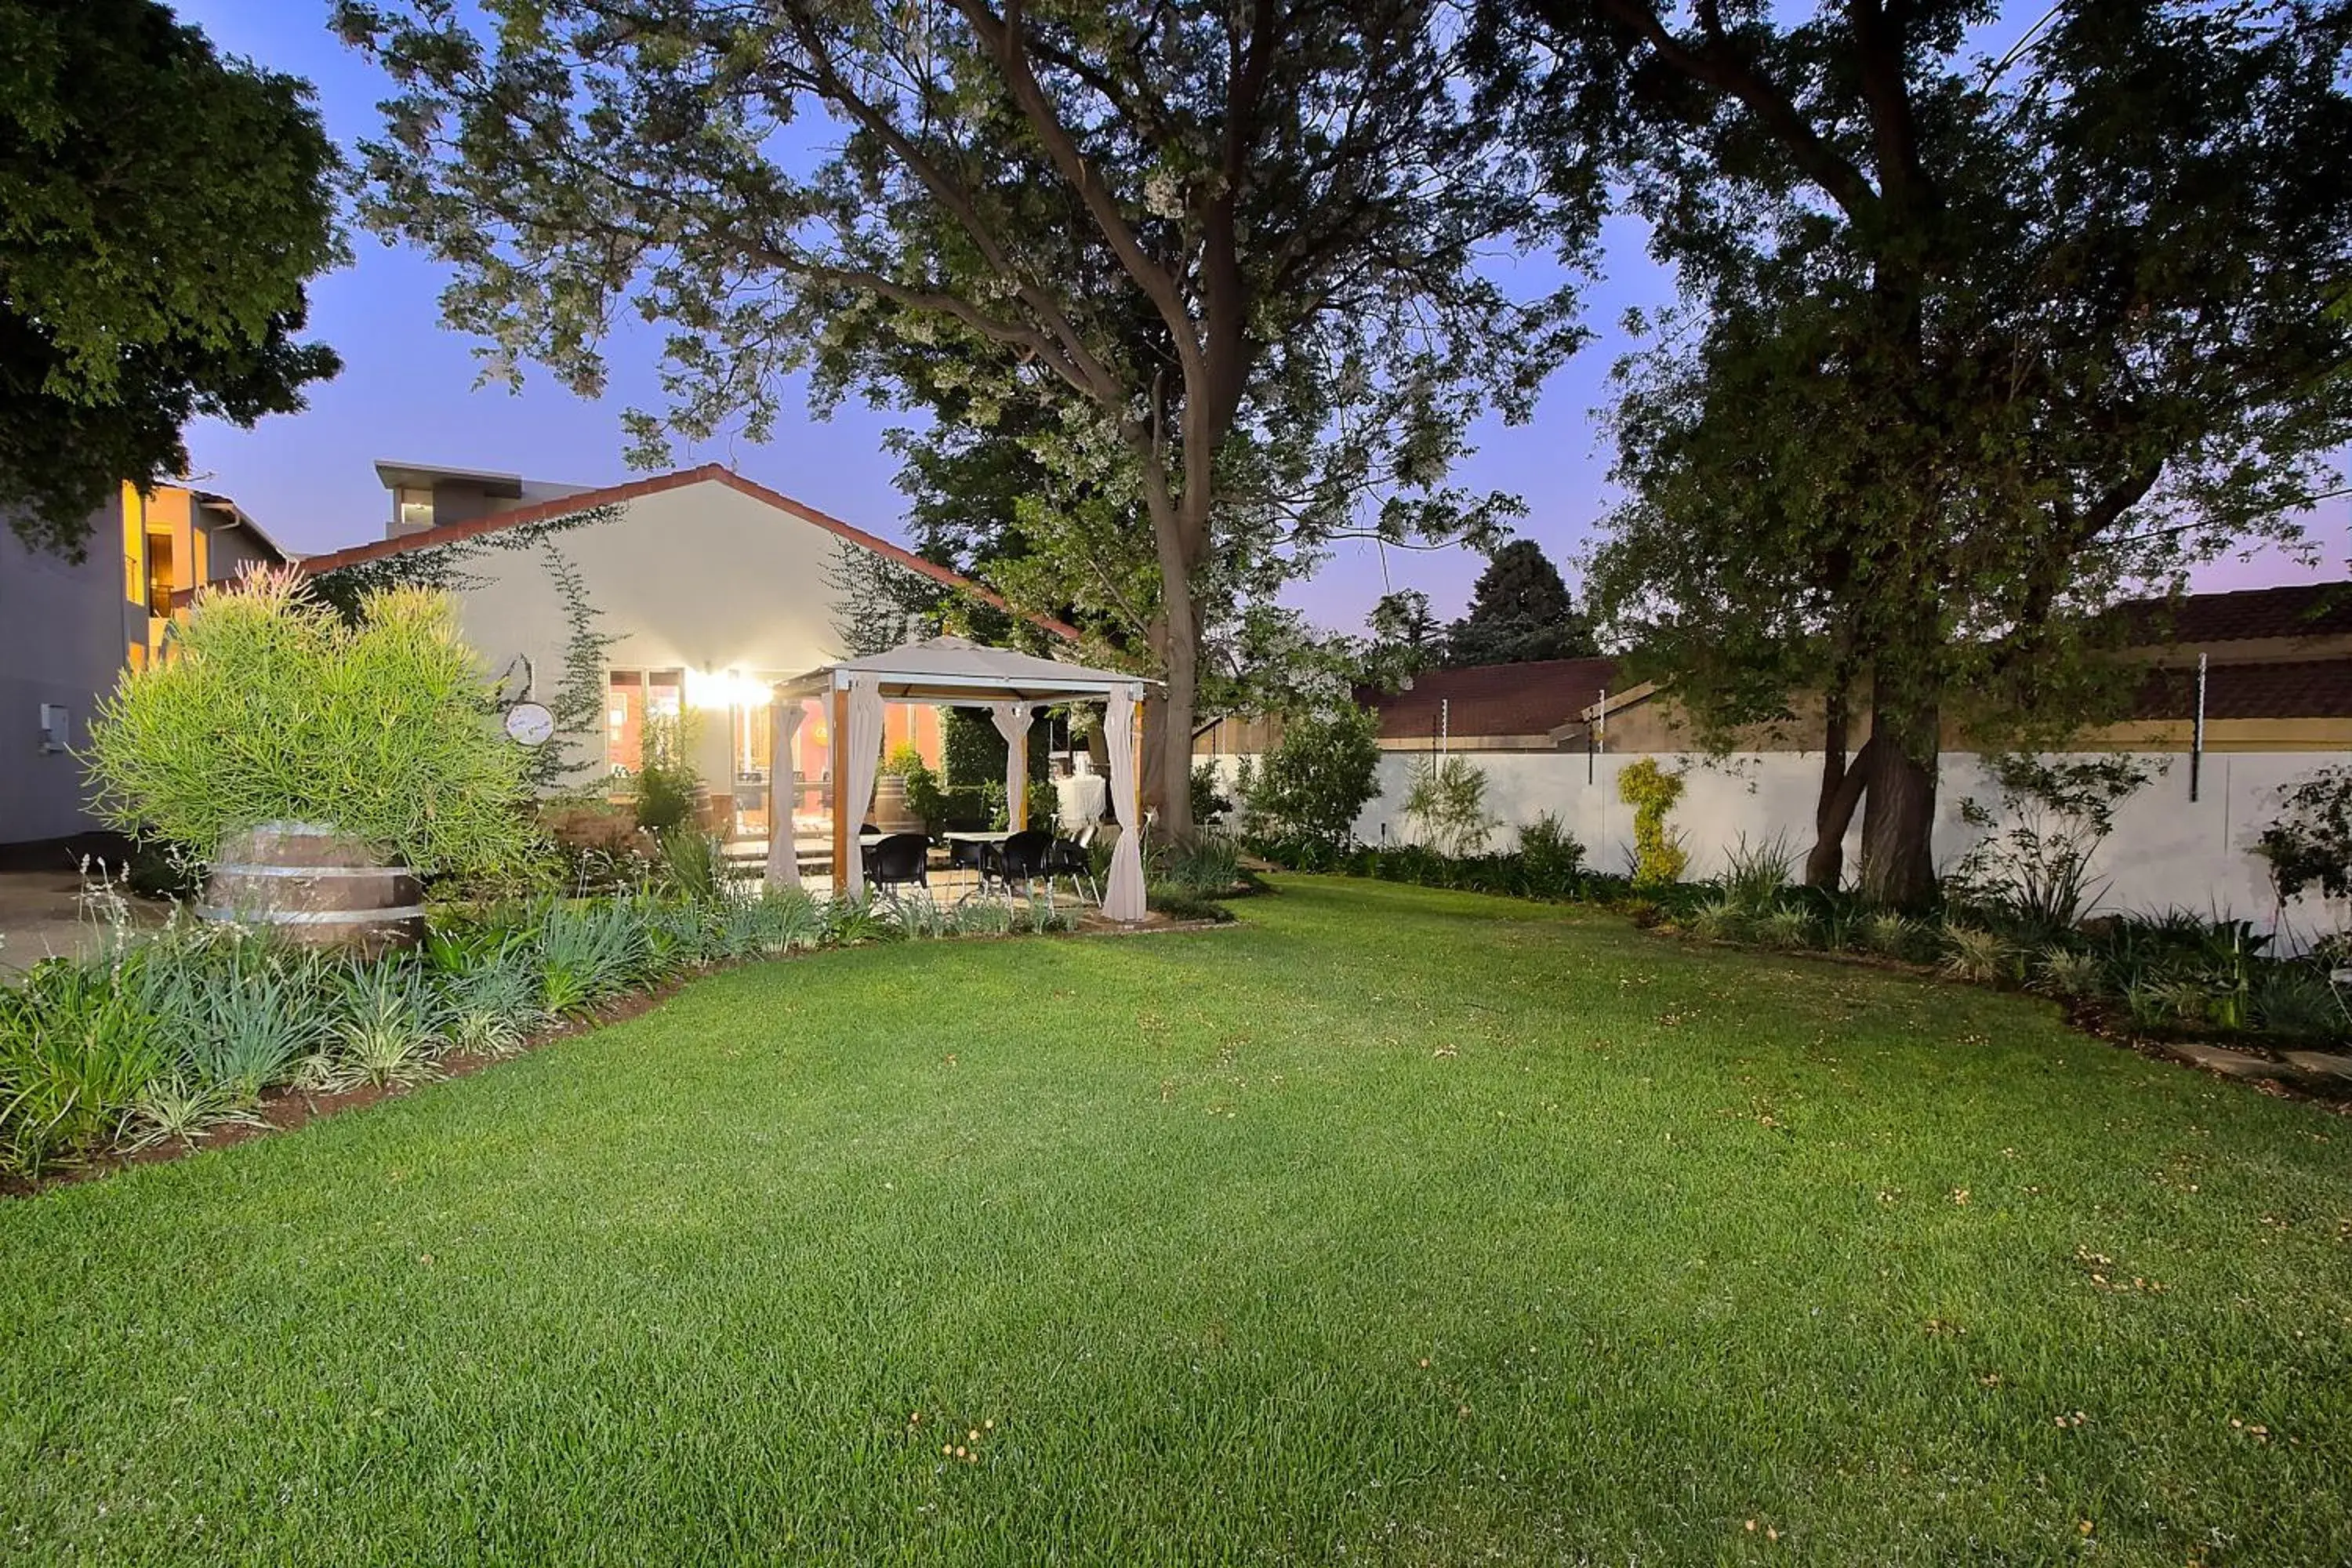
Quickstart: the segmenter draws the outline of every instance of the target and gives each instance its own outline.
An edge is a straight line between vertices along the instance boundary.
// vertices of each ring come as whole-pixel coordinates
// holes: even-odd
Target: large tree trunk
[[[1882,669],[1874,682],[1873,734],[1869,747],[1863,832],[1861,881],[1864,900],[1878,909],[1916,910],[1930,904],[1937,890],[1932,840],[1937,784],[1938,716],[1933,699],[1898,699],[1900,689]]]
[[[1188,844],[1195,836],[1190,789],[1192,737],[1197,709],[1200,615],[1193,597],[1199,554],[1192,542],[1206,539],[1207,497],[1188,494],[1180,501],[1168,494],[1163,475],[1147,462],[1146,500],[1152,518],[1161,575],[1161,611],[1152,623],[1150,639],[1163,685],[1147,694],[1140,790],[1146,804],[1157,810],[1160,835],[1171,841]]]
[[[1816,839],[1804,863],[1803,883],[1810,888],[1834,889],[1842,883],[1843,865],[1843,841],[1865,774],[1862,766],[1849,764],[1847,697],[1843,690],[1832,690],[1825,699],[1823,764],[1816,810]]]

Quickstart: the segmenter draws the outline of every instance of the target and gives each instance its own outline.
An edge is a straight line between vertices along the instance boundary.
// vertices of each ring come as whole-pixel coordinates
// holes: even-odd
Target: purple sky
[[[307,413],[266,420],[251,432],[202,421],[187,436],[195,473],[210,487],[233,496],[289,549],[314,552],[381,537],[388,504],[371,467],[377,458],[509,471],[545,480],[608,485],[632,477],[623,461],[619,414],[632,404],[658,408],[656,334],[637,326],[610,344],[611,380],[604,398],[589,403],[534,374],[520,394],[477,388],[469,341],[441,327],[436,299],[445,275],[425,257],[357,236],[354,264],[313,284],[310,331],[337,348],[346,365],[339,379],[313,389]],[[1550,377],[1535,420],[1514,429],[1490,419],[1475,432],[1476,455],[1456,470],[1460,483],[1518,493],[1530,506],[1524,529],[1570,572],[1611,498],[1591,411],[1603,398],[1608,365],[1628,343],[1617,326],[1626,310],[1670,300],[1672,281],[1643,254],[1638,226],[1620,221],[1607,234],[1606,277],[1586,291],[1586,320],[1601,335]],[[905,505],[878,438],[897,416],[848,405],[828,421],[786,418],[768,444],[719,440],[677,453],[680,466],[719,460],[813,505],[889,537],[902,539]],[[313,81],[331,135],[345,144],[373,132],[383,79],[327,32],[325,0],[181,0],[175,8],[225,50]],[[1288,597],[1328,627],[1352,631],[1385,586],[1422,588],[1444,619],[1458,614],[1483,560],[1465,551],[1387,551],[1351,542]],[[2313,520],[2325,560],[2316,573],[2273,553],[2205,568],[2199,585],[2221,589],[2342,574],[2352,542],[2352,501],[2334,500]],[[1535,262],[1528,290],[1549,283],[1549,267]]]

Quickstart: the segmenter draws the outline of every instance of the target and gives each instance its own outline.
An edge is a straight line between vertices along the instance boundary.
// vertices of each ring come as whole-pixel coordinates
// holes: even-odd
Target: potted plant
[[[95,715],[87,761],[98,811],[112,826],[185,846],[210,865],[206,915],[268,923],[298,941],[376,947],[414,940],[421,931],[417,879],[434,873],[499,875],[518,869],[531,853],[524,751],[500,732],[488,671],[460,635],[455,599],[424,587],[391,587],[366,595],[349,623],[310,594],[298,571],[278,568],[202,592],[155,665],[128,671]]]

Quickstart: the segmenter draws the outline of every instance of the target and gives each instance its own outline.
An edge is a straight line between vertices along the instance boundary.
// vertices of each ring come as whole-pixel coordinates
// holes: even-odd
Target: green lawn
[[[640,1019],[296,1133],[0,1206],[0,1559],[15,1562],[1501,1563],[2347,1563],[2352,1544],[2352,1122],[2080,1038],[2035,1004],[1851,968],[1677,946],[1599,917],[1376,884],[1290,879],[1234,928],[1183,937],[932,943],[824,954],[707,979]]]

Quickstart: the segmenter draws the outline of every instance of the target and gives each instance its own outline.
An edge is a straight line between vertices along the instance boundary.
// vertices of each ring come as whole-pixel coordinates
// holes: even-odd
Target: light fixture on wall
[[[772,699],[771,683],[736,669],[699,670],[689,668],[685,673],[685,698],[688,706],[700,710],[723,710],[734,708],[752,708],[765,706]]]

